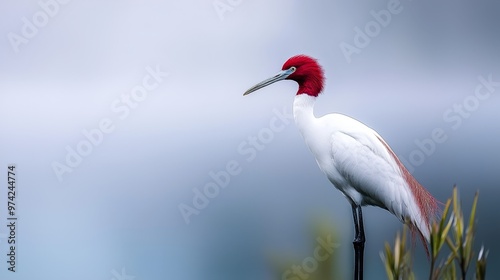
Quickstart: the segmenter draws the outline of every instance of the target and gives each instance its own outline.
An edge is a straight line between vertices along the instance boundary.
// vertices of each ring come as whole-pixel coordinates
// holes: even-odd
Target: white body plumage
[[[425,238],[429,240],[429,227],[427,219],[423,217],[421,209],[401,168],[401,164],[393,155],[388,146],[378,133],[357,120],[341,114],[329,114],[318,118],[314,116],[313,107],[317,97],[299,93],[295,98],[293,106],[293,114],[297,125],[307,145],[314,156],[319,167],[325,174],[333,185],[344,194],[351,203],[359,206],[370,205],[381,207],[392,213],[403,223],[408,222],[416,226]]]

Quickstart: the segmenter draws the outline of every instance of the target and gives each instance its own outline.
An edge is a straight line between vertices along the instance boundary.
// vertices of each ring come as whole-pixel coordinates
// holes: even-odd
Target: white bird
[[[370,205],[386,209],[428,241],[430,237],[430,225],[438,210],[437,200],[412,176],[389,146],[377,132],[359,121],[344,115],[335,113],[316,118],[313,109],[316,99],[322,92],[324,84],[324,74],[322,69],[315,59],[304,55],[299,55],[290,58],[284,64],[281,71],[274,76],[257,84],[246,91],[244,95],[248,94],[278,81],[286,79],[296,81],[299,86],[293,105],[293,115],[296,123],[308,147],[314,156],[319,167],[325,174],[329,180],[349,201],[352,207],[355,229],[355,238],[353,242],[355,251],[355,279],[362,279],[363,255],[365,238],[364,233],[361,206]]]

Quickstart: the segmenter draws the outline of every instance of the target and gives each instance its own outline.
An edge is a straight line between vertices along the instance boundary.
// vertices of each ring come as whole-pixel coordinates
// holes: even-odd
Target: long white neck
[[[307,143],[308,137],[306,137],[312,133],[311,128],[312,130],[317,119],[314,115],[313,109],[316,97],[305,94],[299,94],[295,96],[293,107],[293,113],[295,122],[301,133]]]

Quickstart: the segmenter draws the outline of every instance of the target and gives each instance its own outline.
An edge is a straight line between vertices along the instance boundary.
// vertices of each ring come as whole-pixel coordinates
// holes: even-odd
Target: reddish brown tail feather
[[[438,205],[439,201],[434,198],[410,173],[408,170],[402,163],[385,141],[379,138],[396,162],[402,173],[404,178],[408,185],[416,201],[421,214],[421,215],[425,220],[426,225],[430,235],[431,229],[432,221],[436,218],[440,211]],[[414,247],[415,241],[415,236],[417,232],[424,246],[426,253],[429,259],[430,255],[426,240],[426,238],[415,223],[412,221],[407,222],[411,230],[412,242]],[[428,237],[430,240],[430,236]]]

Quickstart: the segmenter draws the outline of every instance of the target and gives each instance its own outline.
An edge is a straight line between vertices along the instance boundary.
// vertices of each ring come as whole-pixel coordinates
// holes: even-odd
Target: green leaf
[[[471,212],[469,220],[469,228],[474,228],[474,224],[476,211],[478,198],[478,192],[476,192],[475,195],[473,203],[471,210]]]

